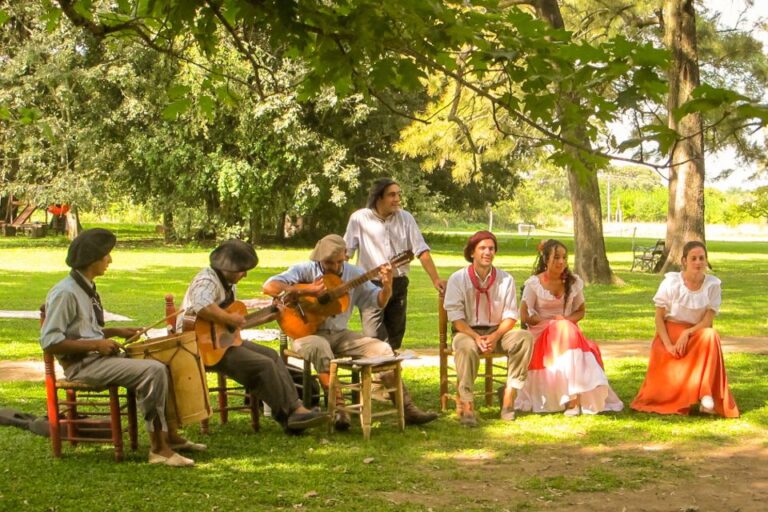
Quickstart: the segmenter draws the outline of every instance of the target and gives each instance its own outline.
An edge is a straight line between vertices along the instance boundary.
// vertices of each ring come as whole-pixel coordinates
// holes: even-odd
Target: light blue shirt
[[[91,299],[72,277],[68,276],[54,286],[49,292],[46,299],[46,313],[45,320],[41,329],[40,345],[44,349],[66,340],[91,339],[104,339],[103,328],[98,323],[94,313]]]
[[[350,299],[349,306],[343,313],[327,318],[324,323],[319,326],[319,330],[341,331],[346,329],[355,305],[361,310],[372,308],[378,308],[378,295],[381,289],[369,281],[349,290]],[[289,285],[304,284],[312,283],[324,274],[319,262],[307,262],[292,266],[282,273],[268,279],[265,284],[275,280]],[[361,268],[344,262],[341,278],[343,282],[347,282],[366,273]]]

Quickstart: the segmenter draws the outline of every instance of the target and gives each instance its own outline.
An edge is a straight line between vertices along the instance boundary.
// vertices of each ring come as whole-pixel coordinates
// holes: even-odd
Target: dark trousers
[[[407,296],[409,281],[407,276],[393,278],[393,294],[384,309],[369,308],[361,312],[362,325],[365,336],[377,338],[388,343],[394,351],[401,347],[406,328]],[[381,286],[381,282],[373,281],[377,285]]]
[[[298,407],[300,403],[294,383],[284,363],[277,352],[270,348],[244,340],[243,345],[229,348],[218,363],[206,369],[222,372],[250,390],[255,391],[261,400],[267,403],[272,410],[273,418],[283,425],[292,411]]]

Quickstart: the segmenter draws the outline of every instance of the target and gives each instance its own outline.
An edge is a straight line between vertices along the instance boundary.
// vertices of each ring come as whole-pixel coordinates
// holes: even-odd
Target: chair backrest
[[[177,310],[174,303],[174,298],[173,294],[165,294],[165,314],[168,334],[174,334],[176,330],[177,315],[175,314]]]
[[[665,240],[657,240],[655,245],[652,251],[652,254],[658,255],[663,254],[665,247]]]

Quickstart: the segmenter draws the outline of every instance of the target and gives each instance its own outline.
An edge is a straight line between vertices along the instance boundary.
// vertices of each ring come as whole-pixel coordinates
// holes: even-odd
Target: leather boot
[[[419,425],[428,423],[437,419],[439,415],[433,412],[425,412],[418,408],[411,398],[409,393],[403,384],[403,401],[405,421],[406,425]],[[395,393],[390,391],[389,396],[393,403],[395,403]]]
[[[351,425],[351,421],[347,412],[338,408],[339,406],[343,407],[345,404],[341,390],[338,390],[336,397],[328,397],[329,400],[336,400],[336,407],[334,417],[330,420],[334,422],[334,429],[337,431],[348,431]],[[330,382],[330,373],[318,373],[318,379],[323,387],[327,397],[329,392]]]

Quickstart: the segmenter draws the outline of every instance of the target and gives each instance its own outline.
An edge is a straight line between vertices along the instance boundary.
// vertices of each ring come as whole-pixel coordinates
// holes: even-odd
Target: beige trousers
[[[533,337],[531,333],[525,330],[510,330],[504,334],[495,349],[494,354],[506,354],[508,358],[507,387],[518,389],[522,388],[526,379],[533,348]],[[474,388],[474,383],[477,377],[479,365],[482,356],[476,342],[471,336],[458,332],[454,337],[453,342],[454,358],[457,372],[459,399],[464,402],[473,402]],[[482,334],[483,328],[473,328]]]

